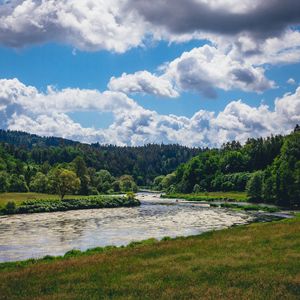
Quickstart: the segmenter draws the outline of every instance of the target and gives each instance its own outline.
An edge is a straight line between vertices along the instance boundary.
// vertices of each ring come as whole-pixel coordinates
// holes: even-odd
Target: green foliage
[[[37,172],[35,176],[32,179],[30,185],[30,191],[36,192],[39,193],[48,193],[50,190],[50,183],[48,178],[47,175],[46,175],[41,172]]]
[[[29,190],[29,189],[25,180],[25,177],[22,175],[12,174],[10,177],[8,182],[9,186],[9,192],[28,192]]]
[[[72,162],[74,166],[75,172],[77,176],[80,180],[80,183],[79,194],[84,195],[88,195],[89,193],[90,175],[89,177],[87,166],[86,168],[86,164],[82,157],[78,156]]]
[[[14,201],[9,201],[5,206],[4,210],[6,214],[10,214],[14,213],[15,209],[16,209],[16,205]]]
[[[153,145],[151,144],[140,147],[119,147],[111,145],[105,145],[95,144],[89,145],[60,138],[56,138],[52,137],[44,138],[22,132],[0,130],[0,170],[7,171],[11,174],[15,172],[17,161],[21,162],[24,165],[38,166],[40,172],[47,174],[51,168],[58,164],[75,162],[78,166],[82,165],[79,169],[84,170],[83,162],[78,160],[78,157],[82,158],[87,168],[91,180],[92,180],[89,171],[92,168],[97,171],[102,170],[107,170],[116,178],[126,174],[132,175],[135,181],[141,186],[150,186],[153,182],[154,178],[160,175],[165,175],[174,171],[180,164],[185,162],[201,152],[201,149],[191,148],[178,145]],[[81,180],[81,193],[86,192],[86,182],[89,178],[83,178],[83,174],[76,174]]]
[[[249,196],[250,201],[254,201],[258,202],[262,200],[263,182],[263,173],[262,171],[258,171],[254,173],[253,173],[248,182],[246,187],[248,198]]]
[[[191,201],[226,201],[239,202],[243,202],[248,201],[248,198],[245,192],[201,192],[203,193],[184,194],[176,193],[172,193],[162,194],[161,197],[162,198],[181,199]]]
[[[0,210],[0,214],[12,214],[35,213],[47,212],[64,211],[72,210],[89,209],[109,208],[120,207],[126,207],[137,206],[141,203],[133,197],[92,196],[85,196],[81,198],[72,199],[68,199],[54,200],[56,199],[31,200],[23,201],[20,205],[16,206],[15,202],[8,202],[4,208]]]
[[[7,172],[1,171],[0,174],[0,193],[7,192],[9,187],[8,176],[9,176]]]
[[[136,183],[134,181],[132,176],[128,175],[124,175],[119,178],[120,183],[120,187],[122,192],[137,192],[138,190]]]
[[[66,169],[58,168],[56,170],[55,168],[50,176],[50,178],[51,184],[56,192],[60,195],[61,199],[63,199],[65,195],[69,193],[70,194],[74,193],[78,191],[80,187],[80,179],[76,176],[75,172]]]
[[[268,138],[249,139],[243,147],[237,142],[228,143],[220,149],[213,149],[204,151],[185,164],[180,165],[175,172],[174,179],[169,185],[164,186],[164,190],[170,193],[189,193],[203,191],[213,192],[220,191],[226,192],[235,191],[247,191],[250,201],[258,201],[275,204],[282,206],[300,208],[300,130],[294,130],[296,131],[285,137],[279,136],[272,136]]]
[[[135,198],[135,194],[132,192],[127,192],[126,194],[126,198],[129,200],[134,200]]]

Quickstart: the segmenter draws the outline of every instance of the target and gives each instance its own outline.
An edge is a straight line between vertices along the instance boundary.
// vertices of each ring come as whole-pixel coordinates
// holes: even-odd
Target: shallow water
[[[142,240],[154,237],[160,239],[166,236],[172,237],[193,235],[212,230],[224,228],[234,225],[249,223],[254,219],[253,215],[243,212],[239,212],[221,209],[210,208],[200,204],[178,203],[173,200],[161,200],[155,195],[138,195],[142,202],[141,207],[127,208],[101,209],[46,213],[6,216],[0,217],[0,262],[22,260],[30,258],[38,258],[47,255],[61,255],[72,249],[84,250],[98,246],[117,245],[125,245],[133,241]]]

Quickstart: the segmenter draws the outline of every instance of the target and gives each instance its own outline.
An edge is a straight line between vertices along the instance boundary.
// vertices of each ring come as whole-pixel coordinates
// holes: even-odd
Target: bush
[[[14,213],[16,209],[16,205],[15,202],[11,201],[10,201],[6,204],[5,209],[8,214]]]
[[[47,212],[64,211],[71,210],[90,209],[107,208],[122,207],[129,207],[136,206],[140,205],[140,202],[134,198],[134,193],[129,197],[94,196],[90,196],[84,197],[77,199],[53,200],[54,199],[46,200],[31,200],[25,201],[18,207],[14,206],[14,210],[12,204],[9,204],[10,210],[6,208],[0,211],[5,214],[18,213],[20,214],[25,213],[34,213]]]

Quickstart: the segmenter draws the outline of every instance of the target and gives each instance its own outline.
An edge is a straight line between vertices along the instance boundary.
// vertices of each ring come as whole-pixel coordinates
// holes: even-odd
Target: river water
[[[62,255],[69,250],[76,249],[84,250],[98,246],[117,245],[115,246],[125,245],[131,242],[152,238],[160,239],[166,236],[170,237],[196,235],[208,231],[225,228],[235,225],[250,223],[255,218],[252,214],[217,208],[211,208],[207,205],[183,202],[169,199],[160,200],[158,195],[152,194],[139,194],[138,197],[142,203],[141,207],[125,208],[101,209],[83,210],[63,212],[4,216],[0,216],[0,262],[22,260],[30,258],[38,258],[48,255]]]

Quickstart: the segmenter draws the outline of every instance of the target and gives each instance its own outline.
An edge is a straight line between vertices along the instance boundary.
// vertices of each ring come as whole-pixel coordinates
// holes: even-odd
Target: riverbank
[[[294,219],[236,227],[224,230],[206,233],[202,235],[158,242],[154,241],[132,244],[125,248],[96,249],[81,253],[75,251],[68,253],[65,258],[53,259],[49,257],[43,260],[33,260],[26,263],[12,263],[0,264],[0,299],[28,299],[37,298],[78,299],[107,298],[126,299],[130,298],[157,299],[264,299],[277,299],[281,298],[296,299],[300,297],[300,214]]]
[[[161,195],[162,198],[181,199],[191,201],[219,201],[240,202],[247,202],[248,198],[246,192],[201,192],[203,193],[184,194],[180,193],[164,194]]]
[[[133,197],[123,196],[119,196],[100,195],[96,196],[83,196],[72,199],[68,198],[63,200],[53,199],[30,200],[22,201],[17,204],[14,202],[8,202],[5,206],[0,208],[0,215],[7,215],[18,214],[33,213],[54,212],[74,210],[89,209],[111,208],[122,207],[132,207],[140,205],[139,201]]]

